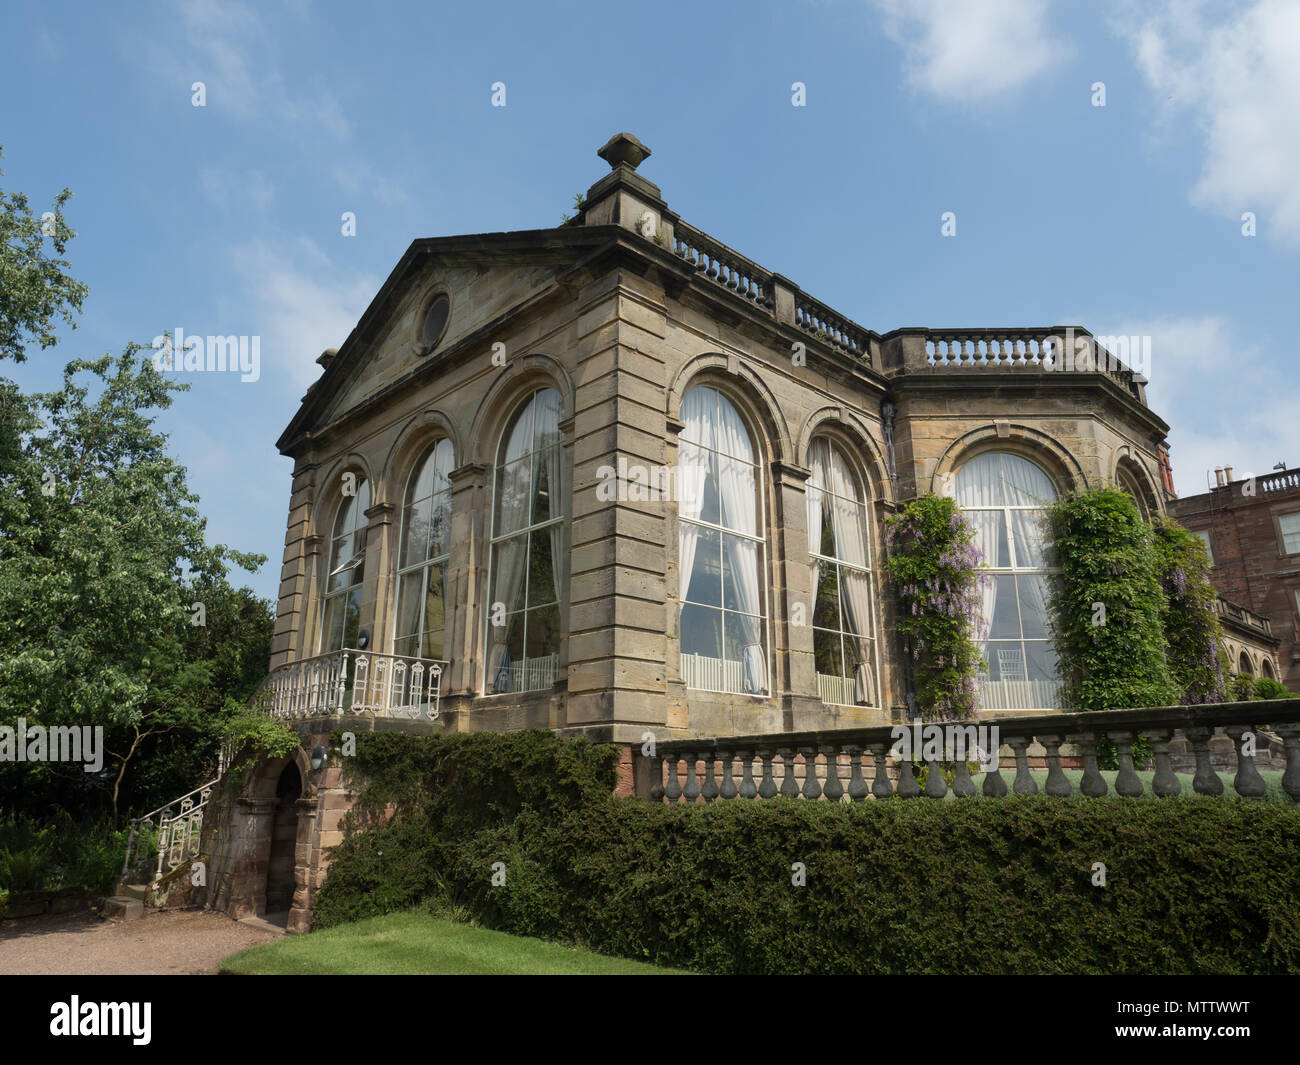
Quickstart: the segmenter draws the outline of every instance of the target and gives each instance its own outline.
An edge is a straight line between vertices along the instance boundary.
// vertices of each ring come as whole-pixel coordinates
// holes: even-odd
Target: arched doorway
[[[267,871],[266,898],[266,914],[287,913],[291,907],[295,886],[296,843],[298,818],[297,803],[302,793],[302,778],[297,765],[291,761],[281,773],[276,790],[277,804],[273,820],[271,842]]]

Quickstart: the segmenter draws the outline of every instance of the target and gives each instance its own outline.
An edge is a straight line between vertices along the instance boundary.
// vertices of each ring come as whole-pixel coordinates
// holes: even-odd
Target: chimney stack
[[[1230,485],[1233,481],[1233,469],[1230,465],[1225,467],[1226,483]]]
[[[1225,483],[1224,478],[1224,471],[1222,467],[1219,467],[1214,470],[1216,481],[1216,487],[1223,487]]]

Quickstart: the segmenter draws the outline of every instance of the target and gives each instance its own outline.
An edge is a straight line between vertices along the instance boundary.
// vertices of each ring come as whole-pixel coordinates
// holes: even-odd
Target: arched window
[[[1254,673],[1250,657],[1244,649],[1239,656],[1238,672],[1244,675],[1253,677]]]
[[[762,533],[761,476],[753,440],[736,407],[716,389],[701,385],[688,392],[682,400],[679,454],[681,497],[679,502],[680,644],[682,677],[688,688],[760,695],[767,692],[765,588],[762,576],[765,569],[765,539]]]
[[[815,661],[819,693],[824,703],[877,706],[874,610],[867,515],[864,492],[848,458],[839,445],[819,437],[810,444],[808,462],[813,472],[807,483],[808,533],[814,603],[812,614]]]
[[[344,495],[335,516],[329,550],[322,629],[322,653],[356,647],[362,601],[367,527],[365,512],[370,506],[370,490],[368,482],[358,474],[352,494]]]
[[[1141,488],[1138,480],[1132,471],[1121,465],[1116,472],[1116,478],[1119,488],[1132,498],[1143,521],[1151,521],[1151,516],[1146,497]]]
[[[1271,680],[1275,679],[1274,672],[1270,661],[1267,657],[1261,660],[1261,676]]]
[[[980,646],[989,669],[980,682],[980,703],[983,710],[1036,710],[1060,707],[1057,661],[1048,626],[1047,595],[1048,566],[1045,557],[1045,509],[1058,495],[1048,475],[1032,462],[1011,453],[985,453],[965,464],[955,478],[957,501],[976,531],[976,542],[993,577],[981,588]]]
[[[555,683],[560,649],[560,602],[567,587],[567,562],[563,550],[563,520],[567,491],[559,426],[563,410],[560,392],[550,388],[535,391],[515,414],[502,437],[495,473],[484,691],[489,694],[547,689]]]
[[[398,562],[394,654],[443,661],[446,618],[446,566],[449,550],[451,496],[449,476],[454,464],[453,448],[449,440],[443,439],[430,448],[412,474],[407,486],[402,516]]]

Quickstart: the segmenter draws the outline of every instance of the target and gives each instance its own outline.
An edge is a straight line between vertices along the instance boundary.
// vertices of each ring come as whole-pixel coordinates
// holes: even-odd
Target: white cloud
[[[269,209],[275,193],[274,185],[262,171],[254,169],[237,172],[208,167],[200,169],[200,188],[209,201],[223,209],[236,209],[247,208],[264,215]]]
[[[1107,320],[1103,315],[1085,319],[1095,334],[1151,337],[1151,365],[1147,395],[1149,408],[1171,425],[1169,437],[1176,489],[1181,497],[1206,491],[1206,473],[1219,466],[1233,465],[1235,476],[1267,474],[1278,461],[1294,462],[1296,412],[1300,410],[1300,384],[1283,372],[1276,353],[1265,349],[1228,318],[1217,315],[1195,317],[1162,317],[1149,319]]]
[[[1158,98],[1167,121],[1188,114],[1194,115],[1206,149],[1202,171],[1190,193],[1191,202],[1237,221],[1246,210],[1257,214],[1259,232],[1300,247],[1300,138],[1295,135],[1296,114],[1300,112],[1300,5],[1293,0],[1260,0],[1246,7],[1237,6],[1211,23],[1203,3],[1169,3],[1143,18],[1127,17],[1115,23],[1119,33],[1128,40],[1144,78]]]
[[[287,249],[281,243],[260,239],[233,249],[233,261],[247,288],[261,344],[263,375],[282,381],[300,391],[321,375],[315,360],[325,348],[341,346],[382,284],[381,278],[343,272],[315,243],[301,238]]]
[[[1045,24],[1048,0],[870,0],[882,14],[885,33],[904,49],[907,79],[911,84],[940,98],[961,102],[980,102],[1002,96],[1030,82],[1067,54],[1065,46],[1053,37]]]

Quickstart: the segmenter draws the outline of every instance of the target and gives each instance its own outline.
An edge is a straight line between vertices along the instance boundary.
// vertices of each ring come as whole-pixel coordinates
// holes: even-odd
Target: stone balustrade
[[[1269,618],[1254,612],[1219,596],[1214,603],[1214,609],[1220,616],[1231,619],[1247,627],[1268,636],[1272,636],[1272,624]]]
[[[795,296],[795,319],[798,326],[846,354],[870,364],[870,332],[801,291],[796,291]]]
[[[1211,759],[1211,740],[1225,736],[1233,745],[1236,766],[1232,787],[1243,798],[1262,799],[1267,789],[1255,763],[1256,751],[1268,751],[1267,728],[1281,738],[1286,766],[1281,786],[1293,802],[1300,802],[1300,698],[1197,706],[981,719],[979,726],[997,726],[1000,749],[1013,755],[1012,781],[1009,786],[1001,763],[985,772],[978,789],[966,761],[955,760],[952,790],[959,798],[1037,793],[1040,787],[1030,772],[1029,750],[1036,742],[1045,753],[1046,794],[1069,798],[1076,792],[1062,769],[1062,745],[1071,744],[1080,752],[1083,772],[1079,790],[1084,797],[1106,796],[1110,787],[1097,768],[1097,743],[1104,736],[1114,744],[1120,766],[1114,787],[1119,796],[1138,797],[1146,792],[1131,750],[1139,734],[1150,740],[1155,754],[1151,791],[1158,797],[1179,795],[1184,787],[1174,771],[1171,746],[1181,741],[1190,746],[1195,772],[1191,790],[1200,795],[1221,796],[1226,789]],[[660,742],[651,760],[649,798],[654,801],[710,803],[718,799],[786,797],[834,801],[945,796],[950,789],[932,760],[924,792],[917,784],[910,761],[902,760],[892,774],[890,753],[898,735],[889,725],[860,729]]]
[[[1300,489],[1300,469],[1280,471],[1260,476],[1257,481],[1259,491],[1263,493],[1276,492],[1292,489]]]
[[[773,274],[742,255],[699,230],[679,220],[673,227],[673,252],[692,265],[705,277],[729,289],[741,297],[769,310],[775,307]]]

